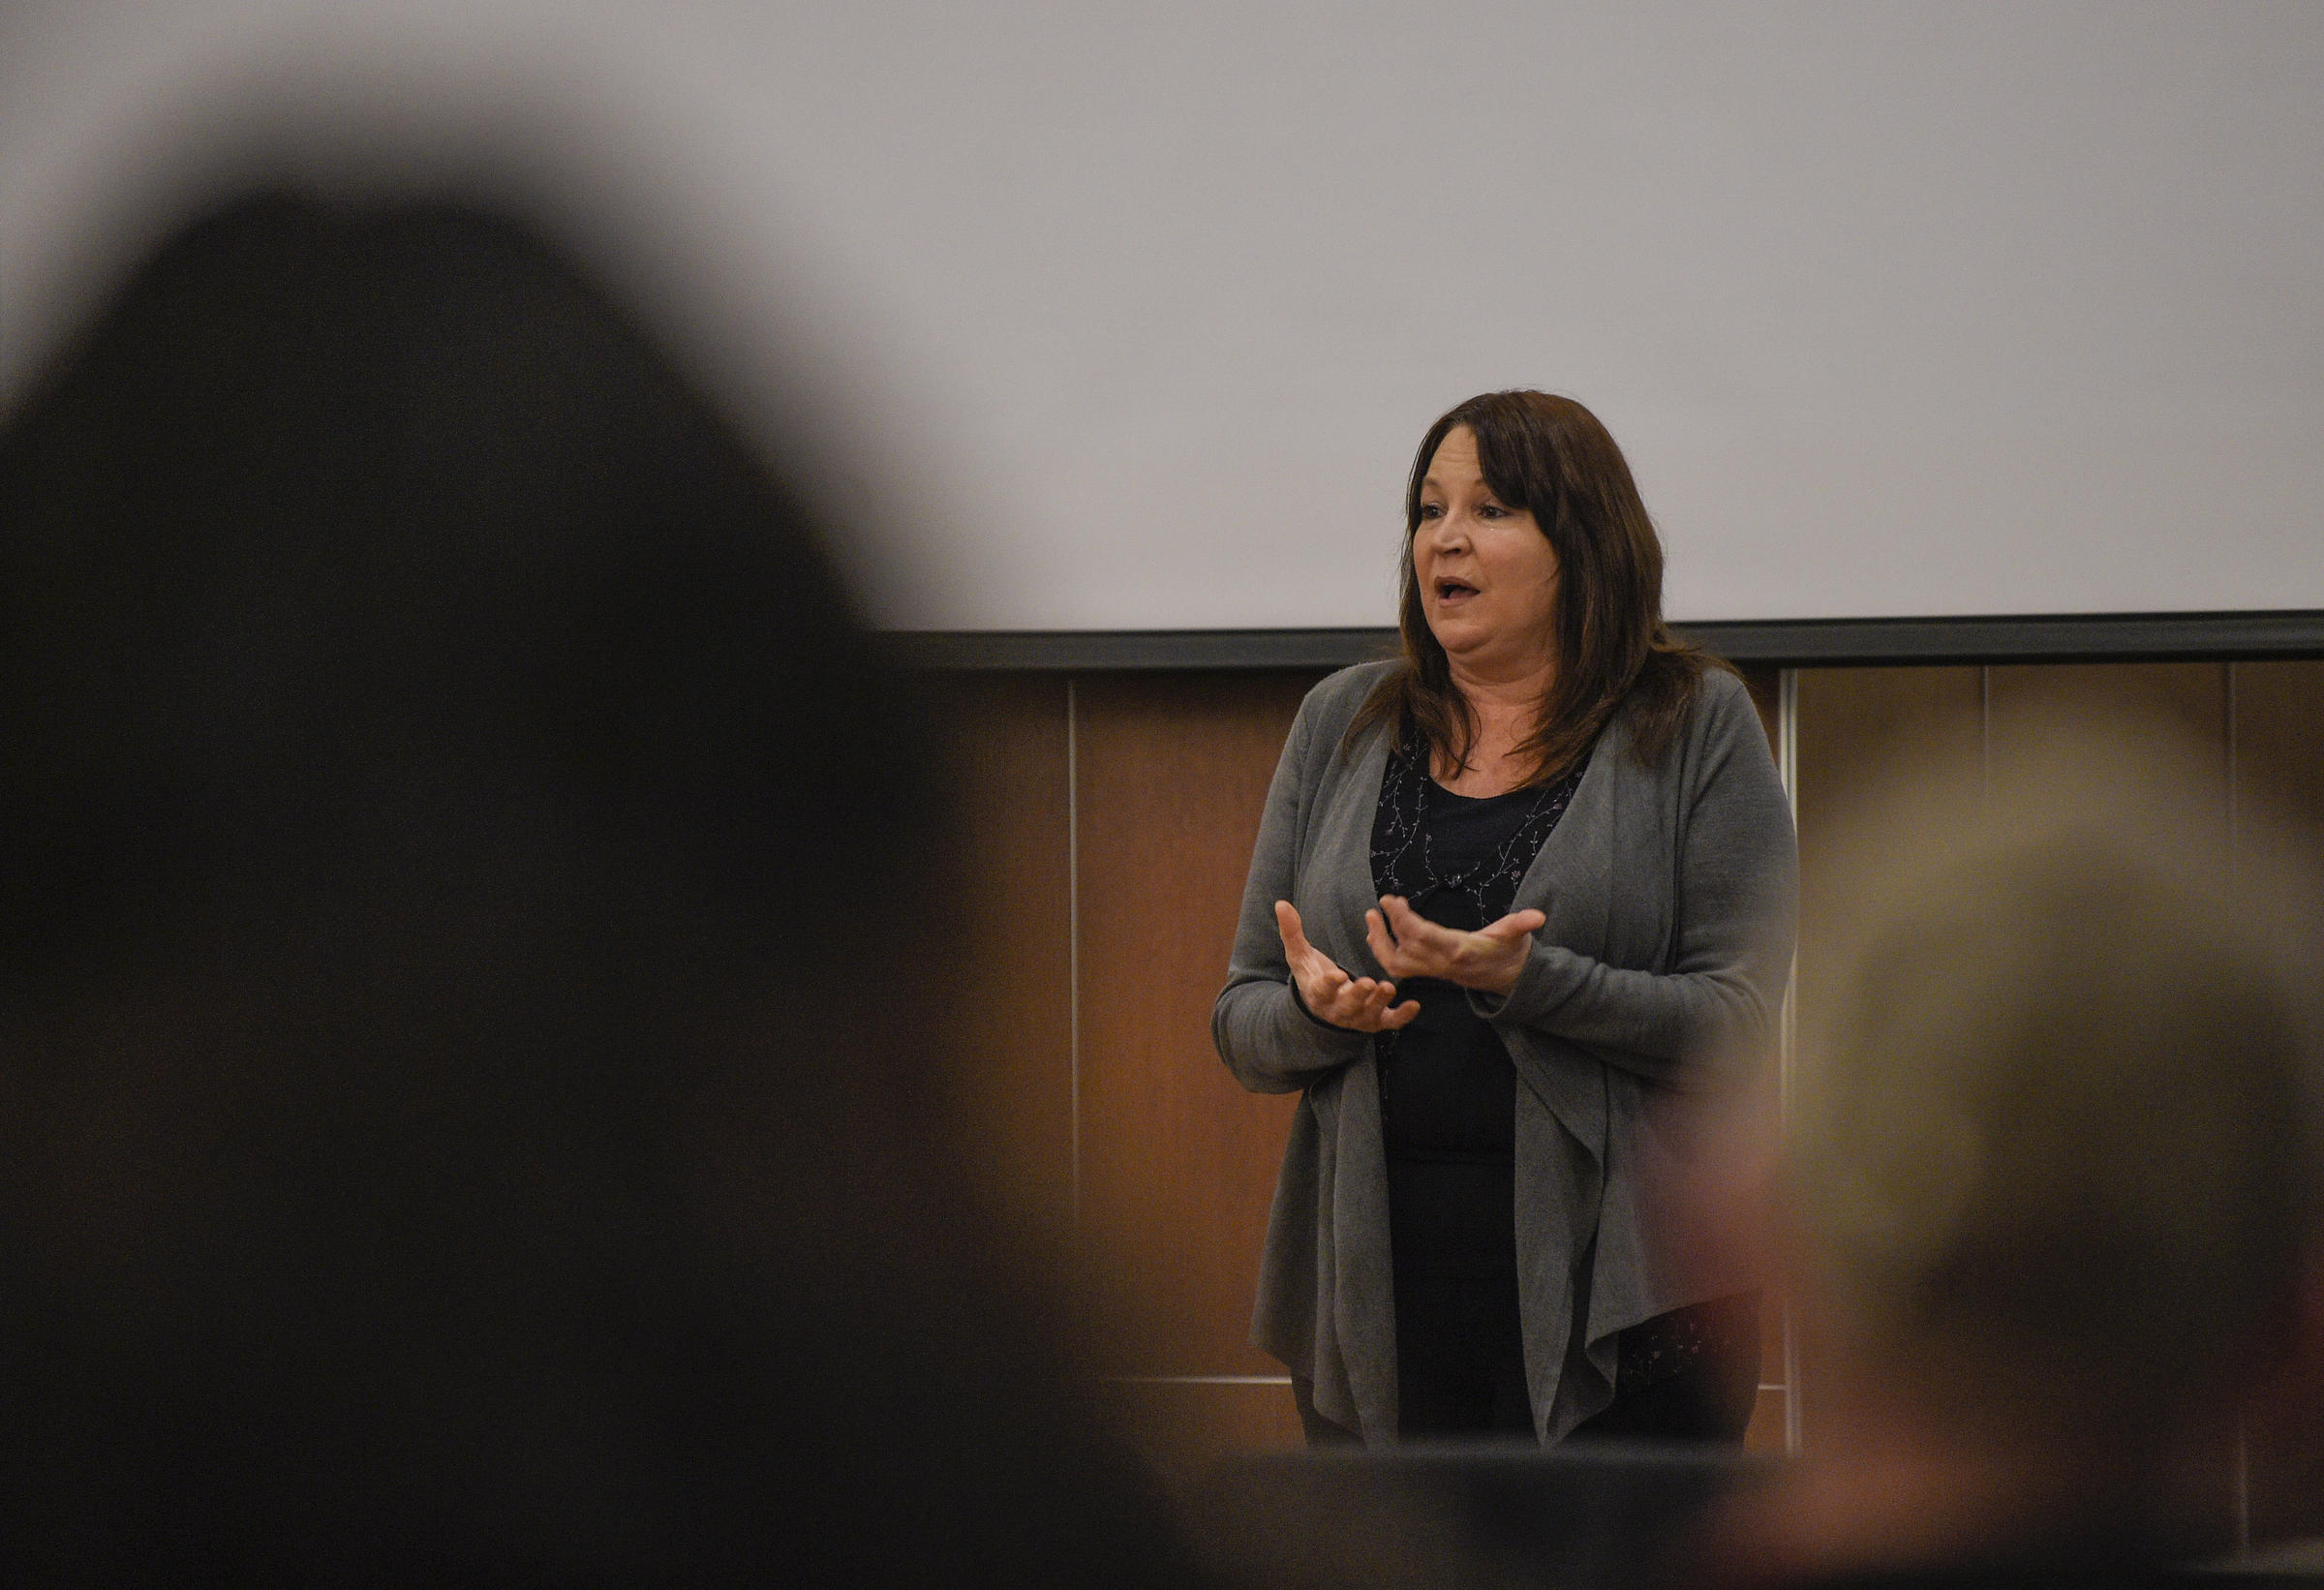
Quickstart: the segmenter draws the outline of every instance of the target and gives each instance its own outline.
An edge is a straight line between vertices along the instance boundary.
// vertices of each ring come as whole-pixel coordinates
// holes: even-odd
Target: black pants
[[[1524,1356],[1514,1266],[1498,1277],[1427,1273],[1411,1266],[1399,1266],[1395,1284],[1399,1436],[1405,1440],[1534,1440],[1534,1426]],[[1340,1445],[1360,1439],[1315,1411],[1311,1382],[1295,1379],[1293,1390],[1310,1447]]]
[[[1505,1300],[1493,1282],[1468,1285],[1417,1285],[1398,1293],[1399,1435],[1406,1439],[1532,1439],[1533,1425],[1514,1288]],[[1642,1386],[1617,1383],[1615,1402],[1572,1431],[1567,1439],[1740,1442],[1755,1410],[1760,1363],[1756,1328],[1757,1299],[1723,1300],[1728,1318],[1720,1351],[1702,1354],[1678,1371]],[[1361,1437],[1316,1411],[1311,1381],[1295,1377],[1293,1393],[1310,1448],[1359,1444]]]
[[[1747,1350],[1728,1356],[1706,1356],[1672,1376],[1626,1392],[1618,1382],[1616,1401],[1570,1432],[1568,1439],[1741,1442],[1756,1407],[1760,1357],[1755,1344]]]
[[[1534,1438],[1534,1424],[1524,1356],[1516,1277],[1514,1263],[1501,1276],[1400,1274],[1395,1285],[1399,1434],[1405,1440]]]

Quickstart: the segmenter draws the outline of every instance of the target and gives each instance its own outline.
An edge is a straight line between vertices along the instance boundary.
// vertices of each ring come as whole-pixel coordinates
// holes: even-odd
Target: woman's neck
[[[1490,704],[1501,710],[1519,709],[1530,715],[1545,699],[1558,675],[1555,657],[1530,650],[1524,656],[1446,655],[1452,682],[1477,712],[1483,713]]]
[[[1535,772],[1530,757],[1516,754],[1538,728],[1542,707],[1557,678],[1554,663],[1545,659],[1500,669],[1477,667],[1450,657],[1452,683],[1469,708],[1477,731],[1464,767],[1453,767],[1441,760],[1433,771],[1439,782],[1459,794],[1487,797],[1519,786]]]

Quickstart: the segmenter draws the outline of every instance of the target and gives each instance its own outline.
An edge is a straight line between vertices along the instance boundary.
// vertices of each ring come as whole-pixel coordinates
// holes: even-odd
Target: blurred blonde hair
[[[2220,1391],[2290,1328],[2309,1245],[2319,1169],[2310,871],[2273,827],[2244,814],[2231,837],[2221,777],[2161,725],[2059,720],[2008,736],[2039,750],[1963,782],[1915,771],[1861,807],[1840,846],[1847,898],[1822,1018],[1804,1033],[1787,1152],[1789,1198],[1816,1281],[1850,1350],[1889,1376],[1946,1393],[1950,1409],[2002,1396],[2016,1415],[2072,1411],[2082,1428],[2130,1429]]]

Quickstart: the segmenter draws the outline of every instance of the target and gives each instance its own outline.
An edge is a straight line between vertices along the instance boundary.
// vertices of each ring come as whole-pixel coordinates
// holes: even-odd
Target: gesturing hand
[[[1299,994],[1310,1013],[1322,1021],[1356,1031],[1374,1032],[1401,1027],[1419,1016],[1420,1005],[1412,1000],[1391,1007],[1394,985],[1366,977],[1350,979],[1345,970],[1306,940],[1298,910],[1287,901],[1277,901],[1274,909],[1289,966]]]
[[[1545,924],[1545,914],[1535,908],[1510,914],[1475,933],[1452,929],[1425,920],[1400,897],[1383,896],[1379,909],[1366,911],[1367,943],[1380,964],[1397,978],[1432,977],[1484,993],[1506,994],[1514,987],[1529,957],[1533,933]]]

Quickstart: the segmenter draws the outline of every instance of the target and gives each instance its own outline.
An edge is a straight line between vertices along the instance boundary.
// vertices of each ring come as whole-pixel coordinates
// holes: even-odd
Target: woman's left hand
[[[1531,953],[1533,933],[1544,924],[1546,916],[1536,908],[1512,913],[1475,933],[1452,929],[1425,920],[1400,897],[1383,895],[1379,908],[1366,911],[1367,943],[1374,957],[1389,974],[1399,981],[1413,977],[1436,978],[1483,993],[1506,994],[1514,987]]]

